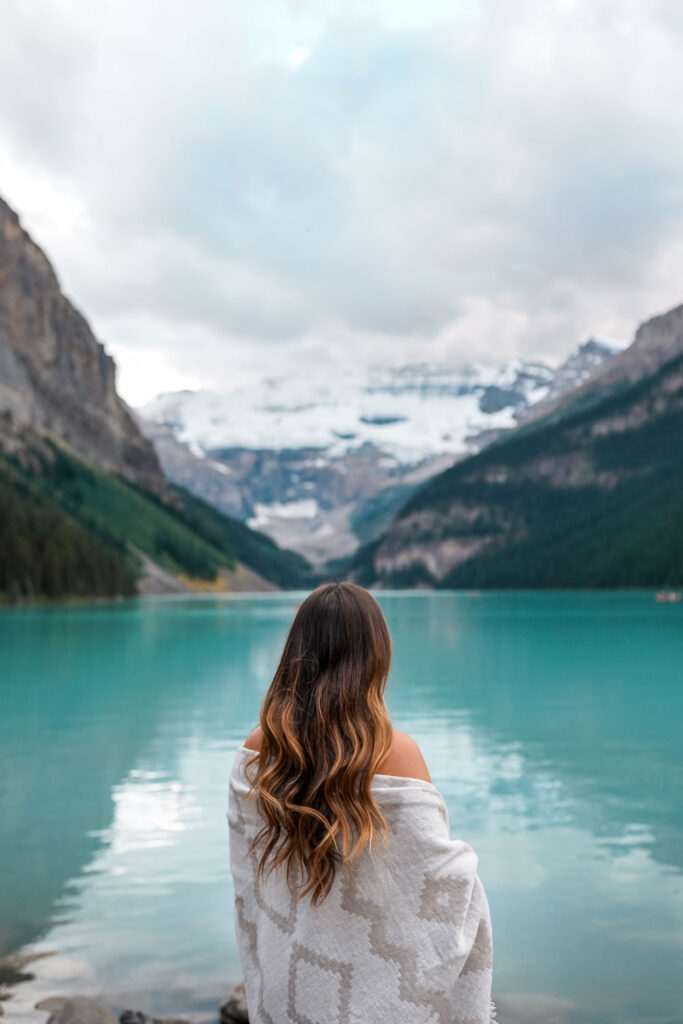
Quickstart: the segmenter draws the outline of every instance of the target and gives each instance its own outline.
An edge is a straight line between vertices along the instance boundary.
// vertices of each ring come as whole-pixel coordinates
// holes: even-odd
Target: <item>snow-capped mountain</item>
[[[478,364],[459,368],[429,364],[414,364],[396,368],[377,367],[350,369],[317,378],[310,373],[264,379],[256,388],[240,388],[223,395],[207,391],[186,391],[160,395],[139,411],[145,418],[171,426],[177,439],[200,455],[220,449],[274,450],[316,448],[333,460],[368,442],[407,466],[439,453],[462,454],[467,448],[467,438],[485,428],[506,428],[513,425],[515,412],[548,395],[553,372],[543,365],[518,363],[499,371]]]
[[[142,429],[155,441],[166,475],[222,509],[271,534],[278,542],[299,550],[317,563],[349,552],[383,526],[415,486],[509,429],[537,403],[573,388],[624,346],[620,343],[592,338],[577,349],[560,367],[517,359],[501,369],[478,364],[463,366],[423,363],[392,367],[354,367],[332,374],[300,373],[263,379],[257,386],[239,388],[223,394],[206,391],[184,391],[161,395],[137,411]]]

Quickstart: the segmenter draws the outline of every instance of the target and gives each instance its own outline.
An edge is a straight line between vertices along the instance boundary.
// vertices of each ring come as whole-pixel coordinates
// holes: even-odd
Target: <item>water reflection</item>
[[[391,608],[396,650],[394,699],[407,722],[427,709],[421,735],[448,787],[450,739],[441,752],[431,742],[431,720],[448,718],[454,706],[467,711],[470,720],[489,740],[492,751],[510,748],[524,751],[527,767],[561,780],[581,803],[582,823],[598,836],[622,835],[635,821],[645,820],[653,824],[653,857],[683,870],[682,813],[676,794],[683,792],[683,760],[680,749],[680,724],[683,719],[683,689],[680,685],[680,666],[683,653],[683,616],[677,607],[662,615],[649,594],[501,595],[485,594],[475,601],[456,595],[432,595],[423,608],[418,600],[395,601]]]

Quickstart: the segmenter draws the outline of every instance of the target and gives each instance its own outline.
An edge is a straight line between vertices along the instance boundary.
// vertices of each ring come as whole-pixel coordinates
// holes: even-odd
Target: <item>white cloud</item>
[[[135,376],[151,358],[166,378],[207,384],[300,357],[333,359],[505,359],[515,354],[553,356],[592,332],[629,336],[639,320],[683,299],[683,290],[667,258],[683,244],[683,138],[679,130],[683,67],[679,59],[683,22],[674,3],[601,0],[439,2],[291,3],[266,0],[257,6],[209,1],[190,12],[181,0],[93,5],[84,0],[58,0],[38,6],[5,0],[0,48],[0,190],[51,255],[63,285],[125,367],[123,393],[133,395]]]
[[[310,54],[309,48],[302,46],[294,46],[289,53],[288,62],[290,66],[295,69],[302,65],[308,58]]]

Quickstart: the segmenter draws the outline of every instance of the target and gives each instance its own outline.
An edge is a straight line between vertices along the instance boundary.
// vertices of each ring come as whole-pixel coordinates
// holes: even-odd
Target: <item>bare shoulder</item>
[[[260,751],[262,740],[262,729],[260,725],[253,729],[245,741],[243,746],[256,751]]]
[[[425,781],[432,782],[428,768],[419,746],[411,736],[400,730],[394,729],[392,747],[379,768],[378,773],[383,774],[421,779]]]
[[[421,779],[425,781],[432,782],[429,771],[419,746],[413,738],[403,731],[394,728],[392,746],[389,752],[381,763],[378,773],[395,776]],[[244,747],[258,752],[261,748],[263,732],[260,725],[251,731],[244,743]]]

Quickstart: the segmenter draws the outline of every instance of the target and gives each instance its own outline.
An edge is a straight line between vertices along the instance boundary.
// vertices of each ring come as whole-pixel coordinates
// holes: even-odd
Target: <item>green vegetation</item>
[[[177,487],[168,487],[174,504],[166,505],[159,497],[97,467],[57,443],[46,441],[31,454],[35,472],[23,468],[16,459],[0,456],[0,596],[12,600],[23,597],[106,596],[133,594],[142,566],[133,549],[139,549],[168,571],[213,581],[219,569],[234,569],[238,561],[280,586],[305,586],[311,570],[303,557],[279,548],[272,540],[227,517]]]
[[[682,464],[677,474],[660,473],[654,478],[632,480],[608,492],[585,487],[573,491],[517,485],[513,494],[507,489],[508,501],[527,511],[528,536],[475,558],[454,570],[437,585],[447,587],[550,587],[637,587],[680,586],[683,582],[683,468]]]
[[[40,482],[19,470],[8,459],[0,458],[0,598],[11,601],[23,598],[43,598],[53,599],[65,596],[101,596],[130,595],[134,592],[138,563],[118,540],[104,530],[90,527],[66,511],[57,499],[50,496]]]
[[[294,589],[305,589],[316,582],[310,565],[303,556],[290,550],[280,548],[269,536],[248,527],[242,522],[225,515],[206,502],[178,486],[169,485],[170,491],[176,495],[182,506],[176,513],[190,528],[203,536],[217,548],[227,552],[254,571],[280,587]]]

